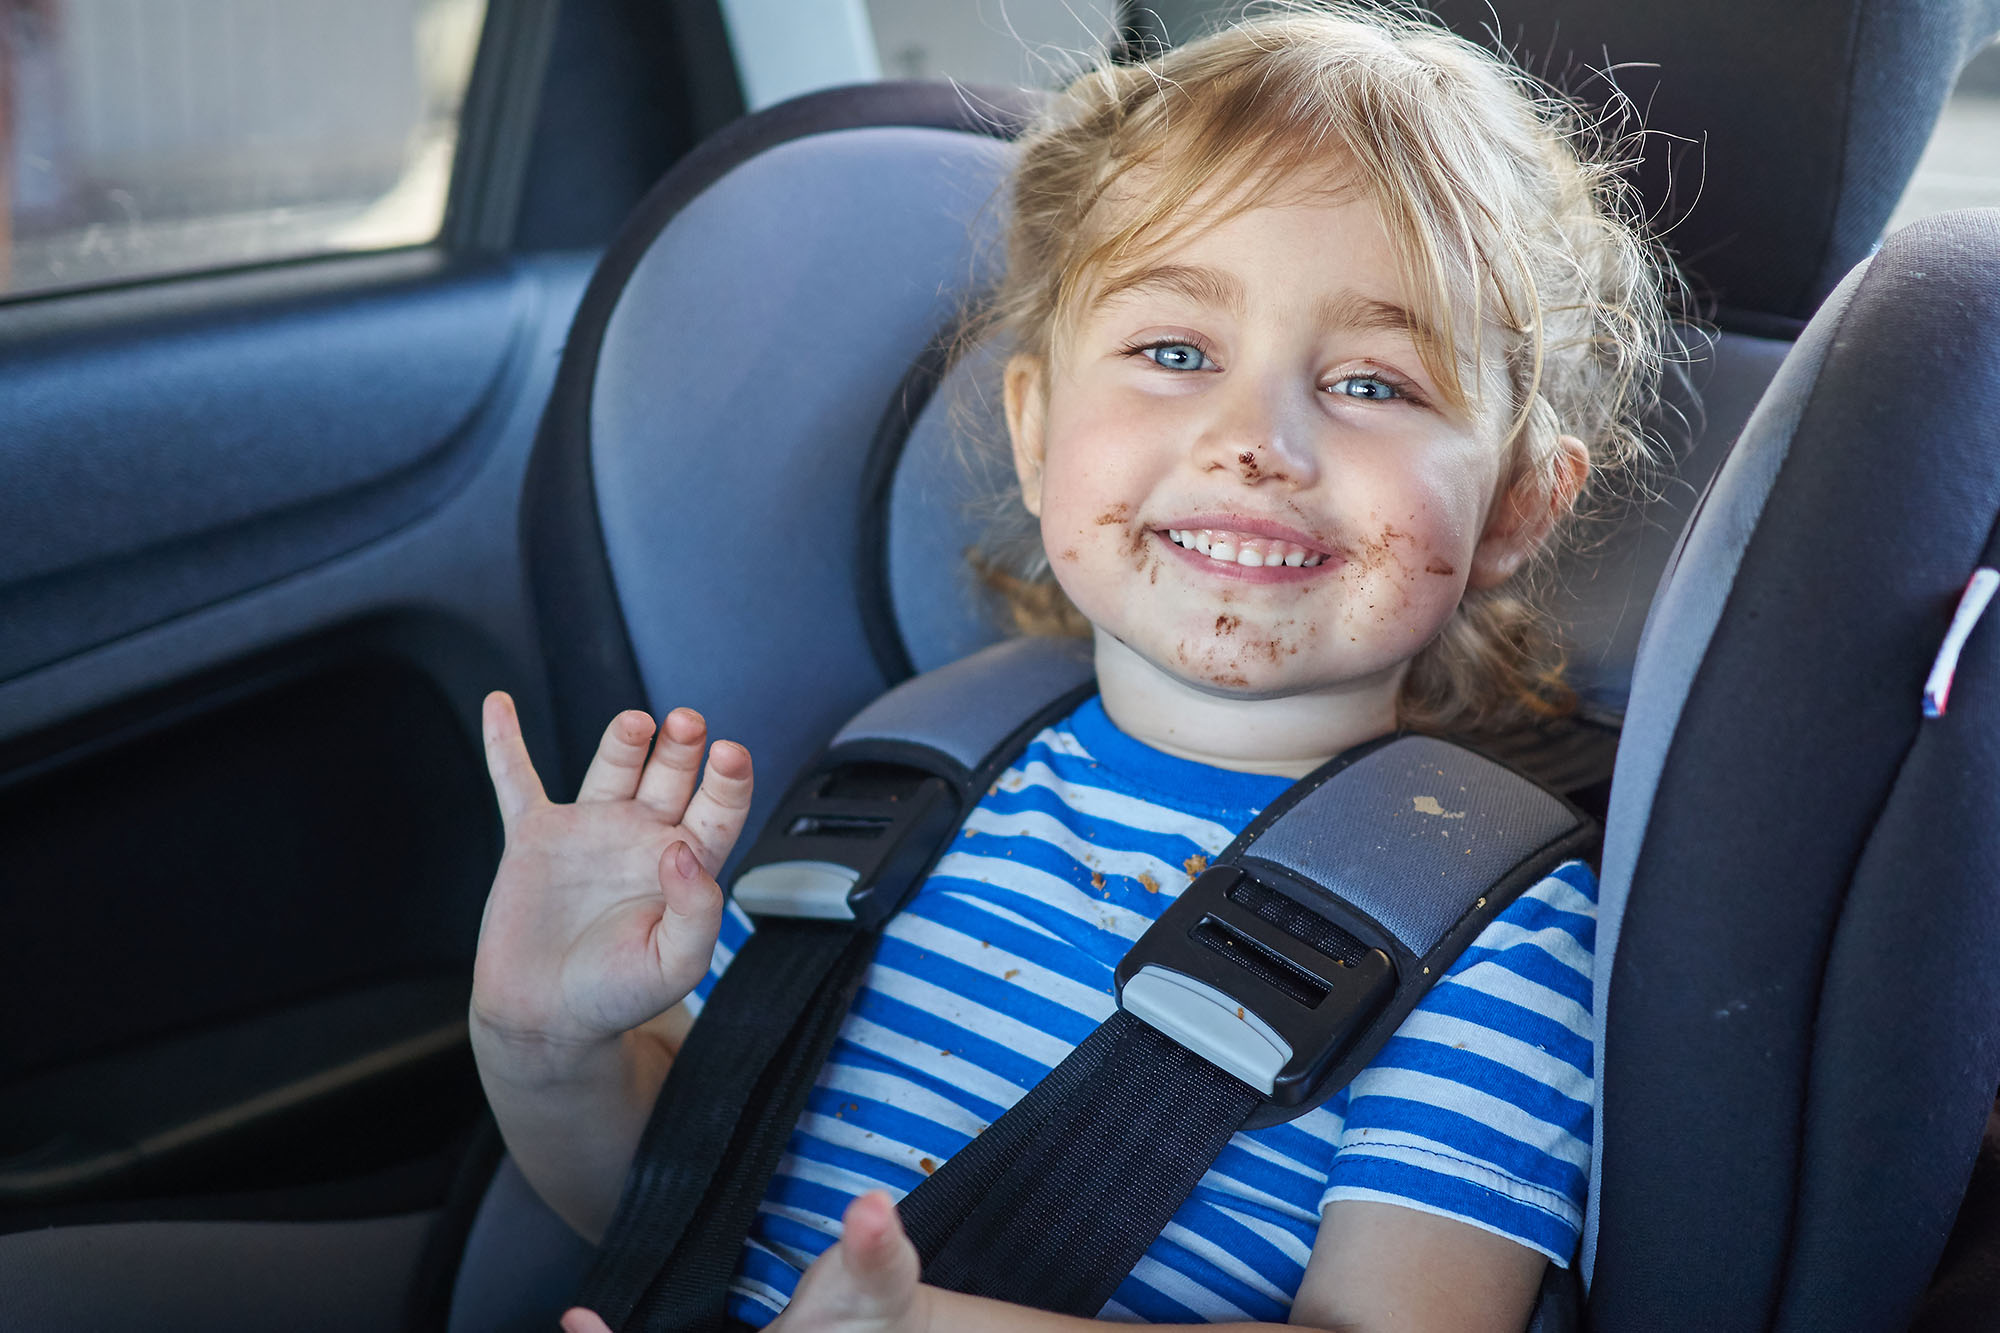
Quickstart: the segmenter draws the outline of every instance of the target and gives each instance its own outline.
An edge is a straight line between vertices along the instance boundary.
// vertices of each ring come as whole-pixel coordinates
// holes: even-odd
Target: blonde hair
[[[1064,329],[1098,283],[1130,268],[1196,205],[1225,200],[1238,211],[1337,163],[1376,202],[1403,271],[1423,365],[1456,408],[1479,402],[1490,377],[1481,351],[1498,331],[1505,382],[1508,484],[1554,493],[1561,435],[1579,436],[1591,452],[1593,496],[1615,493],[1647,455],[1639,422],[1658,388],[1667,268],[1645,235],[1614,151],[1586,151],[1605,131],[1505,60],[1409,13],[1344,4],[1282,7],[1139,63],[1103,66],[1074,79],[1024,137],[1011,185],[1004,279],[966,342],[999,337],[1015,353],[1046,359],[1059,351]],[[1442,632],[1412,660],[1397,706],[1401,724],[1425,731],[1490,733],[1571,711],[1560,642],[1539,602],[1546,575],[1545,551],[1499,588],[1469,592]],[[1013,531],[974,555],[975,566],[1027,632],[1086,632],[1087,625],[1059,590],[1018,504]],[[1142,196],[1099,207],[1139,167],[1148,172]]]

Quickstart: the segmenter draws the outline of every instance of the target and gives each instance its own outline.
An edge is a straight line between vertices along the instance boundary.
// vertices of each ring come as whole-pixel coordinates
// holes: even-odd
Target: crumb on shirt
[[[919,1166],[926,1176],[933,1174],[937,1168],[937,1163],[931,1158],[926,1156],[919,1159]]]
[[[1159,893],[1159,884],[1146,872],[1142,872],[1138,877],[1139,882],[1147,893]]]
[[[1208,868],[1208,858],[1201,854],[1195,854],[1188,857],[1183,863],[1183,867],[1190,879],[1197,877]]]

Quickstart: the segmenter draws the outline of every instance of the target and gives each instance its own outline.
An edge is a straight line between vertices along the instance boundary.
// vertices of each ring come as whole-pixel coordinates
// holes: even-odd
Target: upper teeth
[[[1325,555],[1287,542],[1233,531],[1208,529],[1170,530],[1166,534],[1178,545],[1199,552],[1214,560],[1253,567],[1285,565],[1293,567],[1312,567],[1327,559]]]

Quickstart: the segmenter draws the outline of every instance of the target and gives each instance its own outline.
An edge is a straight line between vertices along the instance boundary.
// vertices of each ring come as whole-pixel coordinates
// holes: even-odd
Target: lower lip
[[[1268,565],[1248,566],[1231,561],[1220,561],[1174,542],[1157,529],[1150,536],[1183,562],[1212,576],[1232,582],[1258,584],[1300,583],[1322,575],[1341,564],[1340,557],[1333,555],[1324,556],[1320,564],[1313,566]]]

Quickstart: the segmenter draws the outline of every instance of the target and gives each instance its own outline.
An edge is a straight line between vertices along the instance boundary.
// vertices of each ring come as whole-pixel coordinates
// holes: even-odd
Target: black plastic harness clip
[[[731,890],[738,903],[751,915],[853,921],[863,929],[873,929],[901,908],[961,819],[961,799],[955,785],[936,775],[904,764],[865,762],[832,765],[816,772],[790,790],[751,851]]]
[[[1219,865],[1202,872],[1132,947],[1116,971],[1120,1007],[1284,1107],[1305,1104],[1384,1009],[1396,990],[1397,970],[1390,956],[1254,877],[1241,865]]]

